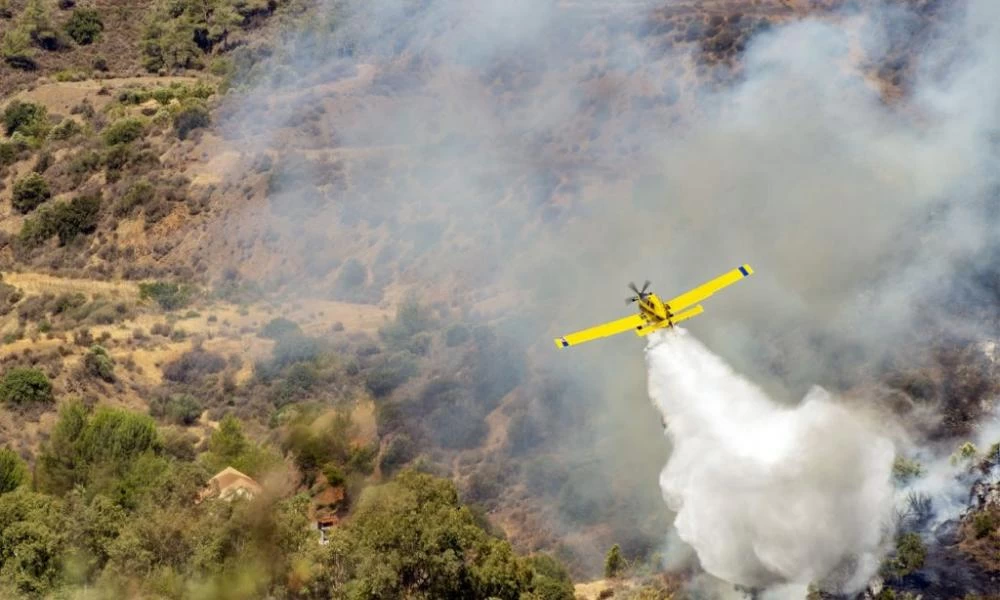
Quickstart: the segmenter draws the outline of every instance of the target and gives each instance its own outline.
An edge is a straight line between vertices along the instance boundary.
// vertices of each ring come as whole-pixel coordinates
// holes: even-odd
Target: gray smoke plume
[[[230,134],[241,152],[273,155],[281,173],[263,206],[251,202],[220,226],[218,241],[237,239],[226,251],[237,265],[267,260],[267,245],[280,248],[279,282],[292,294],[330,294],[337,266],[355,259],[369,275],[353,301],[395,300],[400,289],[417,288],[427,300],[442,300],[475,323],[490,323],[534,353],[534,364],[570,377],[591,394],[566,409],[586,414],[545,435],[551,454],[582,457],[574,472],[605,501],[609,490],[650,500],[624,517],[663,510],[651,483],[666,451],[641,389],[640,341],[622,336],[554,355],[550,337],[617,316],[628,279],[652,278],[655,292],[668,297],[746,261],[756,268],[756,276],[706,303],[706,315],[690,322],[691,332],[784,404],[797,403],[814,383],[833,389],[850,387],[888,352],[942,330],[973,336],[984,326],[954,308],[996,302],[984,281],[994,272],[996,146],[1000,4],[973,0],[960,13],[934,15],[933,35],[920,37],[922,19],[908,9],[865,2],[865,11],[790,22],[750,38],[735,75],[704,63],[699,44],[665,46],[651,35],[656,7],[649,4],[464,0],[326,2],[315,32],[275,50],[285,60],[231,103]],[[795,564],[765,552],[730,572],[735,577],[770,581],[819,573],[844,554],[843,543]],[[899,43],[915,65],[903,100],[888,103],[862,62],[878,65],[898,51]],[[809,394],[802,420],[838,414],[836,407]],[[803,529],[798,543],[811,545],[834,525]],[[302,122],[322,135],[300,136],[288,128]],[[765,415],[783,414],[757,395]],[[844,462],[833,452],[829,468],[837,471]],[[627,534],[615,524],[609,542]],[[875,552],[867,538],[858,553]],[[839,498],[836,488],[816,488]],[[841,440],[838,426],[826,434]]]
[[[659,480],[665,499],[676,515],[675,525],[680,538],[693,547],[706,572],[732,583],[759,587],[788,583],[809,584],[836,576],[844,592],[859,591],[878,567],[886,534],[890,534],[893,494],[891,475],[894,446],[870,423],[835,402],[824,389],[814,388],[796,408],[779,407],[759,388],[741,376],[680,327],[672,332],[654,334],[646,351],[650,396],[664,419],[673,450]]]

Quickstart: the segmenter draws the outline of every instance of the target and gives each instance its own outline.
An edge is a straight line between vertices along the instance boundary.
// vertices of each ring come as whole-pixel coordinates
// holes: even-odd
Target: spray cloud
[[[893,492],[891,477],[893,445],[864,420],[833,401],[827,391],[815,386],[797,408],[784,408],[772,402],[762,390],[739,375],[682,328],[654,335],[646,351],[649,391],[653,403],[663,416],[674,448],[659,480],[665,500],[676,513],[675,525],[680,538],[692,546],[707,572],[733,583],[752,586],[819,581],[839,573],[831,583],[848,591],[860,589],[878,566],[882,542],[891,518]]]

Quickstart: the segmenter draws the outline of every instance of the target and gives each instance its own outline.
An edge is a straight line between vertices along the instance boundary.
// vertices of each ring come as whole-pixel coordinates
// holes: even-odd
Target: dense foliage
[[[167,598],[287,598],[456,597],[571,600],[572,586],[564,568],[548,556],[519,557],[506,542],[486,532],[473,512],[461,504],[452,482],[408,469],[384,484],[363,489],[347,522],[333,530],[326,545],[310,527],[309,496],[288,491],[228,502],[218,499],[195,500],[210,474],[228,465],[261,478],[286,468],[273,449],[248,440],[238,419],[223,418],[202,457],[186,450],[170,431],[158,429],[150,417],[112,408],[89,409],[78,401],[67,402],[37,461],[34,490],[24,485],[29,475],[18,455],[7,449],[0,450],[0,593],[9,598],[33,597],[88,587],[97,599],[126,595]],[[289,447],[302,465],[325,463],[326,479],[343,484],[339,463],[348,473],[372,470],[353,457],[349,421],[340,416],[320,436],[302,428],[291,434]],[[332,462],[324,455],[326,443],[336,447]]]
[[[52,385],[48,378],[42,371],[32,368],[19,368],[9,369],[0,380],[0,401],[10,405],[24,405],[32,403],[47,403],[53,401],[53,394]]]

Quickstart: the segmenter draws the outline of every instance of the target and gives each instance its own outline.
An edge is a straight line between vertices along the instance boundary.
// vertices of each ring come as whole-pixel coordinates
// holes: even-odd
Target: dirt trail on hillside
[[[77,81],[44,83],[30,90],[23,91],[10,97],[10,100],[19,100],[42,104],[51,113],[68,116],[72,108],[86,99],[93,105],[95,109],[100,110],[117,96],[110,93],[101,94],[101,89],[113,90],[129,86],[143,85],[153,87],[167,86],[173,83],[197,83],[200,79],[193,77],[165,77],[145,76],[141,77],[98,79],[92,79]]]
[[[138,297],[138,287],[136,283],[124,281],[104,281],[58,277],[45,274],[29,272],[5,272],[2,280],[20,289],[27,295],[73,293],[82,293],[86,295],[100,294],[118,298],[128,298],[133,299]]]

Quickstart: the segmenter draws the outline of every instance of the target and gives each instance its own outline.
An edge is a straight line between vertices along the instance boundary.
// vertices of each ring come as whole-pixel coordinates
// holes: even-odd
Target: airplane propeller
[[[641,290],[637,288],[634,282],[630,282],[628,286],[636,295],[626,299],[626,304],[630,304],[639,300],[645,299],[650,294],[646,292],[651,282],[646,280]]]

